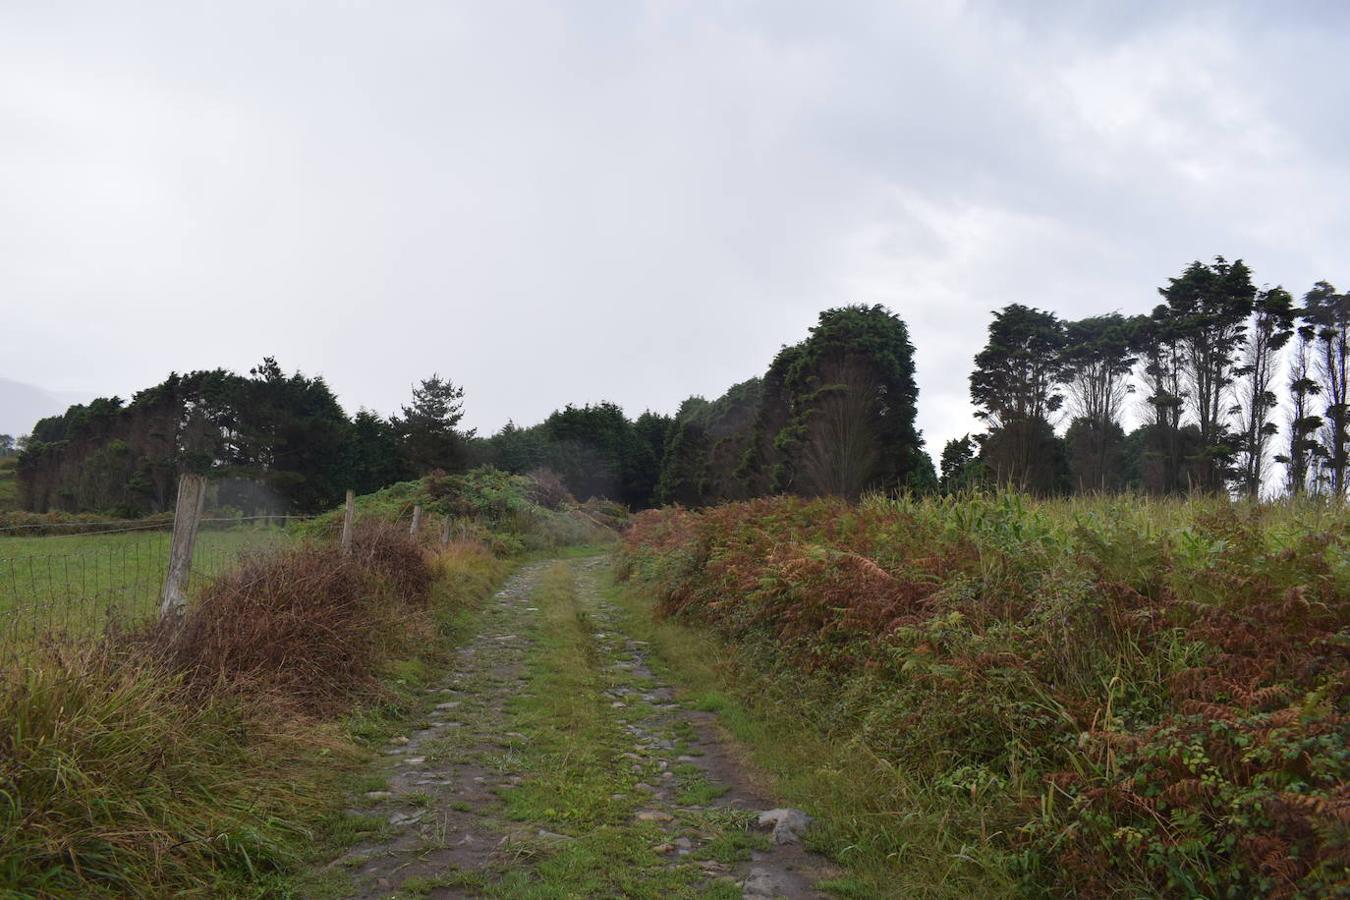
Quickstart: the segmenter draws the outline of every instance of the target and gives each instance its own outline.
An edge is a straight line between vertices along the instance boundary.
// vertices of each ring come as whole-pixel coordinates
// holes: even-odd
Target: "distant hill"
[[[41,418],[62,413],[71,405],[92,399],[91,395],[75,392],[53,391],[0,377],[0,433],[12,435],[16,437],[29,433],[36,422]]]

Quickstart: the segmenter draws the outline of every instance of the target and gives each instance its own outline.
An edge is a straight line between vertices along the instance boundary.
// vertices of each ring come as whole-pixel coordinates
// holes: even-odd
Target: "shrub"
[[[433,474],[419,480],[396,484],[356,499],[358,521],[408,522],[415,506],[421,505],[424,515],[421,539],[427,547],[440,547],[440,521],[450,518],[452,537],[482,541],[500,556],[512,556],[527,550],[541,550],[612,539],[629,515],[625,508],[603,500],[579,504],[568,494],[557,494],[557,486],[546,472],[521,477],[487,467],[455,475]],[[342,512],[339,508],[302,526],[301,532],[316,537],[335,538],[341,529]]]

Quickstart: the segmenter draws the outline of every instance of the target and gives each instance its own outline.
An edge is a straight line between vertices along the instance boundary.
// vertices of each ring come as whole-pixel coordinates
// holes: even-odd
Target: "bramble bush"
[[[1347,888],[1350,753],[1346,750],[1350,511],[1312,501],[1275,505],[1233,504],[1223,500],[1080,499],[1042,503],[1009,494],[955,498],[836,500],[762,499],[694,512],[677,508],[641,513],[623,541],[619,574],[656,591],[663,613],[715,629],[739,649],[744,665],[829,687],[811,694],[834,698],[811,712],[823,729],[859,741],[910,774],[933,797],[958,795],[979,805],[978,825],[1029,890],[1086,896],[1151,893],[1194,896],[1325,896]]]

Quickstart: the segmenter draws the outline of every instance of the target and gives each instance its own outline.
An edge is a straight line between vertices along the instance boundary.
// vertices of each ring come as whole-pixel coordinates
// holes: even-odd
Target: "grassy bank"
[[[250,563],[216,580],[192,607],[177,634],[142,632],[100,642],[50,643],[38,654],[0,674],[0,893],[52,896],[250,896],[284,893],[319,841],[354,837],[340,814],[348,786],[343,779],[365,758],[382,727],[416,702],[414,687],[456,637],[465,608],[488,594],[507,566],[478,542],[463,541],[434,556],[416,547],[401,529],[363,527],[349,559],[330,546],[305,544]]]
[[[452,537],[481,540],[502,557],[613,540],[614,529],[628,517],[627,509],[607,501],[576,502],[559,484],[481,467],[463,474],[427,476],[418,480],[398,483],[356,499],[356,519],[410,522],[415,506],[423,509],[419,539],[426,546],[437,546],[448,519]],[[334,538],[341,530],[342,510],[335,510],[304,525],[303,533]]]
[[[676,510],[641,515],[625,541],[620,570],[678,622],[709,630],[725,660],[669,635],[667,652],[688,669],[783,782],[780,788],[826,821],[815,840],[857,871],[865,896],[870,878],[906,878],[916,894],[1046,892],[1057,894],[1325,895],[1345,886],[1350,799],[1346,793],[1347,512],[1319,505],[1248,507],[1219,502],[1082,501],[1040,504],[1009,496],[914,502],[755,501],[694,513]]]

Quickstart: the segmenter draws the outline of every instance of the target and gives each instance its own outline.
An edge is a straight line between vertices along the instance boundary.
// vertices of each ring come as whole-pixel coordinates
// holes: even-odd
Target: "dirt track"
[[[481,610],[475,636],[461,649],[440,684],[428,690],[430,711],[422,727],[397,738],[386,749],[387,788],[354,798],[353,813],[380,816],[387,824],[378,838],[352,848],[328,868],[343,873],[351,897],[579,896],[816,897],[812,884],[831,869],[797,843],[787,825],[774,836],[756,827],[756,816],[775,805],[757,789],[711,715],[681,705],[679,688],[655,676],[646,645],[623,633],[623,613],[605,599],[606,556],[524,566]],[[582,740],[564,728],[560,736],[538,726],[551,716],[549,667],[563,667],[588,687],[565,698],[591,715],[590,738],[564,752],[594,754],[574,798],[557,770],[557,741]],[[548,577],[571,584],[566,594],[540,589]],[[572,643],[559,643],[555,631],[577,627]],[[531,796],[559,797],[540,810],[530,805]]]

